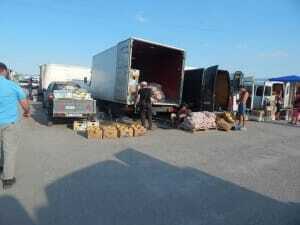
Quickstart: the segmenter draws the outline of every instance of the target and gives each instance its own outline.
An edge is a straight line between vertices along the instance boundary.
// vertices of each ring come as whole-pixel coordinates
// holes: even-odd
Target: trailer
[[[201,68],[199,69],[186,70],[184,80],[183,95],[182,102],[187,104],[195,111],[220,111],[228,109],[230,94],[230,76],[228,71],[224,70],[219,70],[217,66],[213,66],[206,69]]]
[[[119,107],[123,107],[127,109],[132,109],[134,105],[137,93],[138,83],[145,80],[149,83],[154,83],[160,85],[165,96],[164,100],[154,103],[154,111],[169,111],[173,107],[178,107],[181,103],[184,71],[185,55],[185,51],[177,48],[136,38],[130,38],[105,51],[93,56],[91,84],[90,86],[93,97],[103,104],[113,105]]]

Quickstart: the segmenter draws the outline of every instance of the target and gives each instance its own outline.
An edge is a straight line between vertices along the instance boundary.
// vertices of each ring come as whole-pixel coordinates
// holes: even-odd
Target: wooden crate
[[[89,139],[102,139],[103,137],[103,130],[98,127],[91,127],[87,129],[86,132],[86,137]]]

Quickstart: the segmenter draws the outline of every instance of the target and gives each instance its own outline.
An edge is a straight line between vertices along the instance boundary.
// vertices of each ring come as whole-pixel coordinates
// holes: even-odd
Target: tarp
[[[286,76],[278,77],[270,79],[270,81],[272,81],[285,82],[285,83],[289,82],[293,83],[300,82],[300,76],[296,75],[289,75],[291,76]]]

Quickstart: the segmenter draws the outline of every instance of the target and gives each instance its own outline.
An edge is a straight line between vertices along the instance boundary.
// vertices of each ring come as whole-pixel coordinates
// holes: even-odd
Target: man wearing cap
[[[150,87],[149,89],[147,82],[143,81],[140,85],[141,85],[141,89],[138,92],[138,96],[136,101],[136,105],[138,105],[140,109],[140,113],[142,125],[145,127],[146,127],[146,117],[148,121],[148,129],[151,130],[152,130],[152,100],[151,102],[152,95],[152,91]]]
[[[1,140],[0,163],[0,172],[3,185],[3,188],[7,188],[13,185],[16,181],[15,174],[15,170],[16,154],[18,146],[17,144],[19,140],[18,141],[19,120],[19,104],[23,108],[24,112],[23,117],[29,117],[29,105],[25,94],[21,88],[17,84],[12,81],[6,79],[8,74],[8,70],[5,64],[0,63],[0,136]]]

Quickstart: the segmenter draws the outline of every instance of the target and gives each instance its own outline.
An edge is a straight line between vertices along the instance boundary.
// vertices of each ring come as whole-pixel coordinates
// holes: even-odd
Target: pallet
[[[217,130],[217,128],[203,129],[194,129],[190,130],[181,128],[181,130],[192,133],[196,133],[205,132],[211,130]]]

